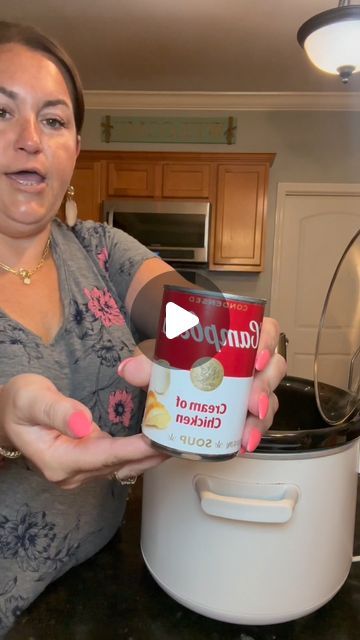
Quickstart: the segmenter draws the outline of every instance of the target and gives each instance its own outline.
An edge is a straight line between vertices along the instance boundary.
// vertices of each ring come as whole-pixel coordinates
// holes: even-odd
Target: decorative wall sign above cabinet
[[[107,115],[103,117],[101,124],[102,134],[102,141],[107,143],[114,142],[161,143],[182,144],[186,143],[201,144],[234,144],[236,140],[237,120],[233,117],[214,117],[210,118],[192,117],[184,117],[180,118],[170,117],[134,117],[112,116]]]

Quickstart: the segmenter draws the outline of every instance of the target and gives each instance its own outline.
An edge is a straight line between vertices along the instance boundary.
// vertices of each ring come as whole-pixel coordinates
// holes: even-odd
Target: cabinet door
[[[204,198],[209,197],[210,183],[210,165],[206,164],[164,163],[163,168],[162,193],[163,197],[198,198]]]
[[[71,183],[75,189],[75,198],[77,205],[79,218],[85,220],[91,219],[97,221],[101,220],[102,182],[102,165],[101,161],[86,161],[79,158],[75,168]]]
[[[158,169],[155,163],[125,162],[112,162],[108,164],[108,196],[115,196],[154,197],[158,194],[157,181]]]
[[[266,209],[266,191],[268,172],[268,167],[264,165],[218,165],[218,175],[216,213],[213,246],[213,267],[227,270],[261,271],[263,267],[264,226]]]

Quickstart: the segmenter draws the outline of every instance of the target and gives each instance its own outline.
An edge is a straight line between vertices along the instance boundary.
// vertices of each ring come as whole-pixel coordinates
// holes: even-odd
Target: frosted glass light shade
[[[360,71],[360,5],[347,5],[325,11],[312,17],[301,26],[297,34],[297,39],[299,43],[305,50],[309,58],[314,65],[325,72],[333,74],[339,74],[345,83],[352,74]]]
[[[338,68],[346,66],[354,66],[353,74],[360,71],[360,19],[358,20],[341,22],[330,24],[318,29],[308,36],[304,43],[304,48],[311,62],[320,69],[326,72],[333,74],[338,73]]]

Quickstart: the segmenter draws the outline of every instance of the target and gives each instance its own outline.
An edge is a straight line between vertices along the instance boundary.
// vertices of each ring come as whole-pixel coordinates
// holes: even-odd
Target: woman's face
[[[56,215],[66,190],[70,182],[79,148],[79,139],[76,133],[73,110],[70,95],[63,77],[55,64],[44,55],[18,44],[0,45],[0,234],[26,236],[44,227],[51,218]]]

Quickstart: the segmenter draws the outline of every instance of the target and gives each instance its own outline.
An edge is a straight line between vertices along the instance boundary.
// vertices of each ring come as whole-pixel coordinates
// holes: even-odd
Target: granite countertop
[[[45,591],[38,599],[19,619],[14,627],[6,636],[7,640],[181,640],[358,640],[360,636],[360,562],[353,564],[346,583],[332,600],[315,613],[292,622],[268,626],[243,626],[224,623],[204,617],[185,608],[166,595],[152,578],[144,565],[139,546],[140,535],[141,483],[133,490],[122,529],[102,551],[80,566],[73,569]],[[354,554],[360,555],[360,498],[358,493],[358,504]]]

